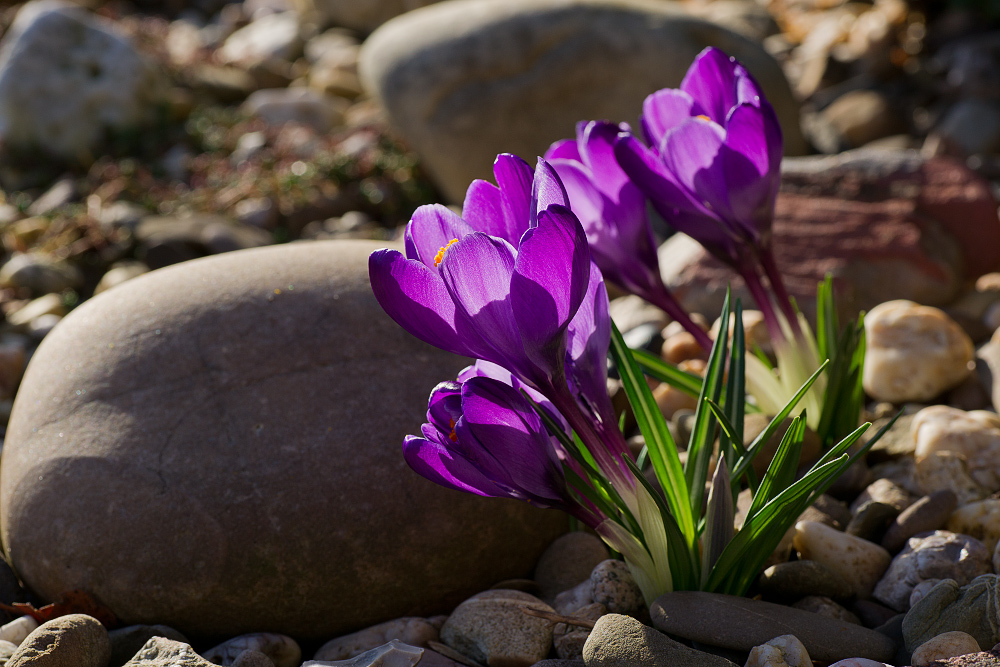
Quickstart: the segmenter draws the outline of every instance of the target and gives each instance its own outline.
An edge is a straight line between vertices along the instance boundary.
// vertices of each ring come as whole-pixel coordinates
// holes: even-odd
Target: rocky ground
[[[0,661],[13,667],[220,665],[299,667],[305,659],[358,667],[728,665],[759,667],[1000,664],[1000,382],[1000,221],[1000,12],[995,3],[807,0],[580,3],[449,1],[378,26],[425,1],[282,0],[102,3],[82,8],[39,0],[2,10],[0,46],[0,422],[9,423],[0,473],[0,531],[11,568],[0,569],[0,598],[9,622],[0,628]],[[869,310],[865,388],[876,427],[903,408],[904,416],[866,458],[799,519],[745,600],[689,591],[667,594],[647,608],[627,569],[592,534],[566,533],[565,517],[516,503],[455,494],[410,473],[398,447],[424,414],[428,389],[465,365],[412,339],[386,318],[370,294],[366,255],[398,234],[416,205],[437,201],[459,204],[469,179],[488,176],[496,152],[538,155],[585,117],[633,121],[645,94],[678,83],[692,57],[711,43],[741,58],[761,81],[784,126],[787,156],[774,227],[777,260],[803,310],[811,312],[816,281],[833,272],[844,315]],[[711,322],[733,277],[684,236],[673,236],[659,250],[666,279],[686,307]],[[613,300],[613,317],[629,341],[697,373],[702,363],[685,332],[631,296]],[[692,418],[693,399],[662,384],[654,392],[680,441]]]

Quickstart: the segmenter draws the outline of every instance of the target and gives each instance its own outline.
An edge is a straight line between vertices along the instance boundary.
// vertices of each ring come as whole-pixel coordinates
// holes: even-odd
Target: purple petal
[[[571,209],[578,218],[588,233],[588,239],[592,230],[599,234],[604,225],[604,209],[609,203],[607,198],[599,189],[588,169],[580,162],[561,159],[556,159],[548,163],[557,173],[567,193]]]
[[[753,240],[759,240],[759,235],[770,226],[774,202],[780,182],[780,161],[772,164],[768,136],[766,115],[759,109],[746,104],[736,108],[731,116],[725,144],[720,153],[724,175],[735,220],[739,221]]]
[[[513,494],[544,505],[562,505],[565,501],[564,479],[548,434],[540,419],[524,398],[514,389],[503,383],[487,378],[473,378],[463,385],[463,416],[456,429],[462,447],[469,445],[462,453],[499,486],[508,488]]]
[[[597,267],[592,267],[587,292],[576,314],[567,329],[567,356],[570,360],[567,370],[568,379],[578,392],[586,398],[586,402],[594,406],[609,404],[607,391],[607,358],[610,341],[610,322],[608,297],[601,272]],[[610,412],[613,420],[613,407]]]
[[[515,251],[506,241],[480,233],[473,233],[450,248],[440,267],[444,285],[456,306],[455,315],[457,333],[465,340],[476,341],[481,353],[474,356],[492,361],[522,374],[528,374],[527,359],[510,303],[511,280],[515,264]]]
[[[726,131],[716,123],[699,118],[692,118],[667,133],[661,146],[660,153],[665,168],[674,175],[679,184],[699,200],[708,204],[712,210],[724,220],[732,218],[725,177],[719,153],[726,138]]]
[[[537,223],[537,215],[552,205],[569,206],[568,196],[563,185],[555,171],[543,158],[539,158],[535,169],[532,194],[530,227],[534,227]]]
[[[404,459],[413,470],[422,476],[442,486],[477,495],[491,497],[506,497],[508,494],[482,473],[471,463],[440,442],[408,435],[404,441],[403,447]]]
[[[666,132],[693,116],[701,115],[705,113],[701,105],[686,92],[676,89],[662,89],[650,95],[644,100],[641,121],[644,134],[648,143],[653,146],[660,146]]]
[[[452,381],[439,383],[432,391],[428,403],[427,417],[429,425],[441,432],[446,436],[453,430],[455,422],[461,417],[461,383]]]
[[[435,269],[440,262],[445,249],[451,241],[460,239],[474,231],[457,214],[443,205],[421,205],[414,213],[406,228],[405,235],[406,254],[408,259],[417,259],[427,266]]]
[[[687,189],[680,186],[674,174],[666,169],[662,160],[657,154],[644,146],[631,134],[621,133],[615,141],[615,155],[624,171],[660,212],[676,209],[691,213],[711,215],[700,202],[695,200]],[[672,214],[666,214],[668,221]]]
[[[373,252],[369,259],[370,282],[376,299],[389,316],[411,334],[432,345],[457,354],[468,356],[478,356],[473,348],[458,335],[456,325],[456,310],[453,300],[437,272],[416,260],[408,260],[399,251],[383,249]]]
[[[477,179],[472,182],[467,190],[462,212],[462,217],[473,230],[502,238],[515,244],[517,236],[513,240],[507,237],[507,229],[501,192],[498,187],[484,180]]]
[[[544,155],[544,158],[549,161],[556,159],[570,160],[578,162],[582,162],[582,159],[575,139],[564,139],[553,143]]]
[[[529,226],[533,174],[531,167],[522,159],[512,154],[499,154],[494,163],[494,174],[500,190],[506,230],[504,235],[498,235],[514,245]]]
[[[730,110],[737,103],[736,92],[736,61],[715,47],[708,47],[700,53],[688,70],[680,86],[681,90],[687,93],[702,106],[706,115],[720,125],[724,124]]]
[[[617,199],[617,192],[630,180],[619,164],[614,154],[614,143],[618,135],[622,130],[621,126],[604,121],[592,121],[585,126],[581,139],[584,162],[593,175],[594,180],[599,186],[602,191]]]
[[[752,75],[741,65],[737,63],[734,69],[735,81],[735,105],[749,103],[756,107],[760,107],[767,102],[762,90]]]
[[[535,364],[544,369],[563,364],[562,349],[556,349],[565,328],[576,313],[588,287],[590,264],[590,255],[587,240],[580,223],[568,208],[556,204],[540,213],[537,226],[525,233],[519,249],[511,282],[511,306],[526,351]]]

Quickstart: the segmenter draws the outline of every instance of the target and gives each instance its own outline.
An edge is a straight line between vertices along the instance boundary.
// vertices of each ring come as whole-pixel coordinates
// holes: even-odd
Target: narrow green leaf
[[[647,375],[692,396],[697,397],[701,393],[702,378],[696,375],[682,370],[655,355],[643,350],[633,350],[633,355],[636,361]]]
[[[612,321],[610,351],[619,371],[622,383],[647,447],[655,474],[667,497],[667,504],[688,544],[693,545],[697,537],[695,523],[688,497],[688,489],[676,447],[665,420],[631,351],[625,344],[618,329]]]
[[[734,333],[730,353],[725,399],[728,421],[736,428],[720,440],[720,448],[727,462],[727,466],[734,466],[736,462],[736,454],[744,455],[743,439],[744,435],[743,429],[745,409],[745,386],[746,382],[745,371],[745,335],[742,317],[742,304],[737,298],[735,312]]]
[[[725,457],[719,457],[708,498],[704,532],[702,540],[702,586],[706,583],[709,573],[721,554],[734,536],[734,501]]]
[[[802,442],[805,430],[805,418],[804,414],[795,417],[785,433],[773,458],[769,465],[764,477],[754,495],[745,521],[750,519],[782,490],[788,487],[794,478],[800,457]]]

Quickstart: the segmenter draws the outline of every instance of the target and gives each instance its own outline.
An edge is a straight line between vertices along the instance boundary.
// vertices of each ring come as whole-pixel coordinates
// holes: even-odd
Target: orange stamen
[[[707,115],[701,114],[694,117],[696,118],[707,122],[711,122],[711,120]]]
[[[452,441],[457,443],[458,438],[455,429],[455,419],[449,419],[450,423],[451,431],[448,437]]]
[[[437,253],[434,258],[434,267],[436,268],[441,262],[447,249],[452,245],[458,242],[458,238],[456,238],[449,241],[446,245],[441,247]]]

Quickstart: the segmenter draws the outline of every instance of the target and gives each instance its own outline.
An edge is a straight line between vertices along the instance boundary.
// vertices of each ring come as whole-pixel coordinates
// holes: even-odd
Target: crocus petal
[[[506,241],[477,232],[467,236],[449,249],[440,267],[445,288],[456,306],[455,315],[456,331],[463,339],[474,341],[481,347],[481,353],[474,356],[492,361],[523,374],[531,374],[510,303],[511,277],[513,273],[516,252]]]
[[[745,104],[736,108],[731,115],[725,145],[721,148],[720,157],[734,220],[743,226],[748,236],[756,242],[770,227],[775,196],[780,185],[780,162],[772,166],[770,162],[770,149],[767,143],[766,120],[760,109]]]
[[[563,364],[562,351],[553,348],[576,313],[585,294],[589,280],[590,260],[589,246],[581,225],[571,211],[564,206],[552,205],[540,213],[537,226],[527,231],[522,239],[510,285],[511,307],[527,353],[537,365],[544,369]]]
[[[575,139],[564,139],[553,143],[545,153],[544,158],[549,161],[556,159],[571,160],[578,162],[582,161],[582,159]]]
[[[567,193],[571,209],[580,221],[592,242],[597,239],[590,237],[591,233],[598,235],[606,229],[604,213],[606,206],[610,203],[594,181],[593,176],[581,162],[561,159],[549,160],[549,165],[556,171]]]
[[[565,504],[565,485],[550,437],[540,419],[524,398],[513,388],[501,382],[487,378],[473,378],[464,384],[462,400],[463,416],[455,429],[463,454],[481,471],[498,485],[537,503],[544,504]]]
[[[461,416],[461,383],[453,381],[441,382],[432,390],[428,403],[427,417],[429,424],[448,435],[456,422]]]
[[[689,94],[692,98],[700,103],[706,115],[715,123],[724,124],[730,109],[737,103],[736,94],[736,61],[715,47],[708,47],[699,54],[688,70],[680,86],[681,90]]]
[[[623,169],[630,178],[661,212],[676,209],[691,213],[706,215],[712,215],[701,203],[693,198],[691,192],[680,185],[673,174],[665,168],[663,162],[658,155],[641,144],[633,135],[621,133],[615,141],[615,155]],[[671,217],[668,213],[665,217],[669,221]]]
[[[724,220],[728,220],[732,217],[725,178],[719,153],[726,137],[726,131],[716,123],[693,117],[667,133],[660,148],[660,154],[665,168],[675,176],[679,184],[690,192],[699,200],[708,204],[711,210]]]
[[[462,217],[473,230],[506,239],[509,243],[515,243],[519,236],[511,238],[508,233],[501,192],[498,187],[484,180],[477,179],[472,182],[467,190],[463,206]]]
[[[481,472],[471,463],[440,442],[408,435],[404,441],[403,450],[405,462],[417,473],[433,482],[445,487],[477,495],[491,497],[505,497],[509,495]]]
[[[435,268],[440,261],[444,250],[452,240],[461,239],[473,231],[456,213],[441,204],[419,206],[406,226],[405,237],[406,254],[408,259],[417,259],[430,268]]]
[[[500,236],[514,245],[529,225],[533,174],[530,166],[520,157],[509,154],[499,154],[495,160],[493,170],[500,191],[505,223],[506,233]]]
[[[591,408],[593,412],[605,420],[614,421],[614,411],[607,393],[607,358],[610,341],[610,321],[608,296],[600,270],[592,265],[588,290],[575,316],[567,328],[567,374],[569,383]]]
[[[460,355],[477,356],[475,349],[458,335],[456,325],[456,310],[453,300],[438,273],[417,260],[408,260],[399,251],[384,249],[373,252],[369,259],[370,282],[376,299],[388,315],[412,335],[434,346]]]
[[[693,116],[705,114],[703,107],[686,92],[676,89],[663,89],[649,95],[644,101],[641,120],[643,132],[648,143],[653,146],[660,146],[666,132]]]
[[[534,403],[547,410],[554,420],[561,424],[566,434],[571,435],[570,429],[563,416],[557,411],[552,403],[542,394],[532,387],[521,382],[508,370],[494,363],[479,358],[473,365],[462,370],[457,377],[458,383],[464,383],[475,377],[484,377],[494,379],[510,386],[520,392],[526,393]]]
[[[614,143],[622,127],[616,124],[604,121],[592,121],[585,126],[583,134],[579,139],[583,161],[593,175],[595,184],[604,192],[616,199],[618,191],[629,181],[628,177],[618,163],[614,153]]]
[[[534,227],[537,223],[537,215],[552,205],[570,206],[568,196],[562,183],[555,171],[541,156],[537,163],[534,176],[532,195],[530,227]]]
[[[755,106],[759,107],[767,101],[759,85],[752,75],[740,64],[736,64],[734,68],[735,84],[735,100],[734,105],[749,103]]]

